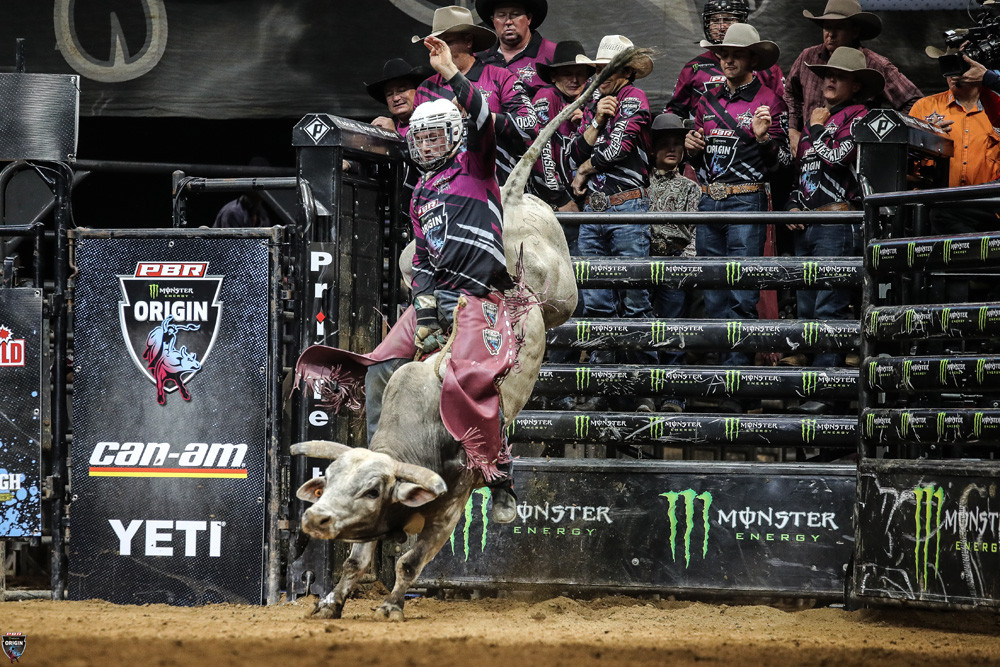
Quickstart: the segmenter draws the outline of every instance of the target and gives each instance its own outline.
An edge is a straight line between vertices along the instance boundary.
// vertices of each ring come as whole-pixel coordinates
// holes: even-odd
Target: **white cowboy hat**
[[[597,51],[596,57],[592,60],[585,55],[577,55],[575,61],[578,64],[594,66],[607,64],[620,53],[634,46],[631,40],[621,35],[607,35],[602,38]],[[640,54],[633,58],[628,64],[635,72],[635,78],[640,79],[649,75],[653,69],[653,61],[648,55]]]

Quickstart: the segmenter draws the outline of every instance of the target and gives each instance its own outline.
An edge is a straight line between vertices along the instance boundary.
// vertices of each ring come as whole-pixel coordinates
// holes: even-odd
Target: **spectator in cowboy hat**
[[[548,8],[546,0],[476,0],[476,11],[484,21],[491,21],[498,38],[497,45],[476,55],[484,62],[505,68],[514,73],[527,89],[529,96],[533,96],[543,84],[537,73],[539,64],[552,62],[556,44],[542,37],[537,30],[546,17]]]
[[[884,75],[866,66],[865,55],[857,49],[842,46],[837,48],[825,65],[807,65],[823,82],[824,105],[813,110],[799,145],[796,159],[799,169],[798,181],[786,207],[790,211],[835,211],[858,210],[861,194],[856,170],[857,152],[852,126],[868,112],[864,101],[879,96],[884,86]],[[848,256],[861,254],[861,230],[859,224],[795,224],[787,226],[793,231],[795,256],[804,258]],[[828,321],[851,319],[851,292],[847,290],[800,290],[796,293],[798,319]],[[831,351],[815,354],[810,365],[822,367],[841,366],[844,360],[842,353]],[[798,411],[813,414],[826,412],[830,405],[820,401],[807,401],[799,406]],[[807,360],[794,355],[779,362],[788,365],[800,365]]]
[[[584,106],[581,126],[585,131],[575,138],[570,147],[571,160],[579,166],[571,187],[577,195],[586,196],[584,211],[633,213],[648,211],[649,159],[651,114],[647,96],[633,82],[649,75],[653,69],[653,61],[641,50],[628,64],[601,84],[593,99]],[[649,256],[650,226],[615,222],[612,215],[607,223],[580,225],[579,246],[581,255],[636,257]],[[648,289],[627,289],[618,293],[610,289],[589,289],[584,292],[584,316],[589,317],[616,317],[619,313],[626,318],[645,318],[652,315]],[[634,46],[631,41],[620,35],[603,36],[593,61],[582,54],[576,57],[577,63],[596,67],[599,72],[619,53]],[[656,353],[649,351],[628,351],[626,356],[631,363],[656,363]],[[595,350],[591,356],[592,363],[614,363],[614,351]],[[639,409],[652,411],[653,405],[650,399],[639,401]]]
[[[779,48],[774,42],[761,40],[756,29],[746,23],[735,23],[728,30],[721,44],[701,41],[701,46],[718,53],[727,84],[707,91],[697,102],[694,117],[696,129],[687,133],[685,147],[697,170],[702,188],[699,211],[765,211],[770,209],[768,176],[791,164],[786,125],[787,112],[784,102],[755,76],[754,72],[768,69],[779,58]],[[760,257],[763,253],[766,230],[762,224],[708,224],[696,229],[696,249],[699,256],[729,257],[738,256]],[[733,320],[756,319],[759,290],[706,290],[703,295],[706,317]],[[751,365],[754,357],[744,352],[729,351],[721,361],[728,365]]]
[[[672,97],[663,111],[676,114],[682,118],[690,118],[698,98],[709,87],[723,85],[725,78],[721,70],[718,57],[711,51],[706,51],[684,65],[678,77]],[[727,30],[734,22],[746,23],[750,12],[750,8],[747,0],[708,0],[703,10],[703,28],[706,39],[715,44],[721,43]],[[770,69],[755,73],[758,79],[766,86],[772,89],[780,98],[784,95],[783,74],[776,62]]]
[[[459,70],[486,99],[489,110],[493,115],[498,153],[497,178],[502,186],[511,170],[537,134],[537,116],[522,83],[509,70],[481,62],[474,54],[491,46],[496,40],[496,35],[486,28],[475,24],[470,10],[455,5],[434,10],[431,36],[438,37],[448,44],[455,64]],[[426,101],[437,99],[455,100],[455,95],[448,83],[440,74],[436,74],[419,85],[414,101],[415,107]],[[422,41],[423,37],[413,36],[413,42]]]
[[[803,16],[822,28],[823,43],[806,49],[798,56],[786,78],[785,100],[789,110],[789,124],[791,144],[794,151],[803,130],[804,120],[810,118],[813,109],[823,106],[822,81],[806,64],[826,64],[838,46],[849,46],[864,52],[868,67],[881,73],[885,80],[884,103],[905,113],[923,93],[885,57],[861,46],[861,41],[874,39],[880,34],[882,27],[881,20],[874,14],[862,11],[859,0],[828,0],[823,14],[818,16],[807,10],[803,10]],[[875,106],[880,106],[884,100],[879,100]]]
[[[413,67],[405,59],[395,58],[384,62],[381,78],[371,83],[365,83],[368,94],[378,102],[386,104],[391,117],[379,116],[373,120],[372,124],[386,130],[398,132],[400,136],[405,137],[410,116],[414,108],[414,99],[417,86],[434,73],[433,69],[425,65]]]

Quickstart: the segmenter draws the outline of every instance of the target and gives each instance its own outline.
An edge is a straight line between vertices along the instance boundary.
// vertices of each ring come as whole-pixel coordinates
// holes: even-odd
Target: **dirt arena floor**
[[[304,618],[312,603],[307,600],[267,608],[229,605],[184,608],[163,606],[122,606],[101,602],[57,602],[42,600],[0,603],[0,634],[13,631],[27,634],[27,648],[20,665],[245,665],[249,664],[426,665],[638,665],[731,664],[774,665],[803,664],[951,665],[1000,664],[1000,615],[906,610],[866,610],[851,612],[829,607],[801,609],[610,597],[584,601],[560,597],[539,601],[509,598],[469,600],[414,599],[407,603],[407,620],[400,624],[373,620],[374,599],[350,600],[342,620],[322,621]]]

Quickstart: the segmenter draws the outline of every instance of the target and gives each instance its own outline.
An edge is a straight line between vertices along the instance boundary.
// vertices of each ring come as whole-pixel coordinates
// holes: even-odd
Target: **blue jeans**
[[[766,226],[762,224],[709,224],[697,226],[696,234],[696,251],[698,256],[719,257],[757,257],[762,256],[766,237]],[[757,307],[760,295],[759,290],[705,290],[703,294],[706,317],[714,319],[741,320],[758,318]],[[706,195],[701,196],[699,211],[716,212],[741,211],[768,211],[768,195],[764,192],[733,195],[723,200],[715,200]],[[752,355],[742,352],[729,352],[719,361],[725,365],[751,365],[754,361]]]
[[[806,225],[806,229],[796,231],[794,237],[794,249],[796,257],[840,257],[860,254],[861,242],[860,238],[861,234],[860,225],[821,224],[819,225]],[[831,320],[842,320],[850,318],[851,291],[839,289],[837,290],[799,290],[796,295],[797,299],[797,314],[800,319]],[[812,363],[816,366],[837,366],[843,363],[842,355],[836,352],[824,352],[816,355]]]
[[[688,313],[687,293],[685,290],[654,286],[651,290],[653,316],[658,318],[677,319],[686,317]],[[684,363],[684,352],[679,350],[658,350],[659,362],[664,365],[679,364]]]
[[[648,225],[618,224],[610,223],[581,225],[579,235],[579,249],[582,256],[649,257],[650,231]],[[590,318],[598,317],[649,318],[652,312],[648,289],[631,289],[617,290],[604,288],[583,290],[584,302],[584,316]],[[607,212],[613,214],[617,212],[646,212],[649,207],[649,199],[639,197],[608,208]],[[657,356],[653,350],[626,351],[626,360],[631,363],[656,364]],[[597,350],[591,356],[592,363],[615,363],[615,350]],[[583,208],[589,212],[593,210],[588,205]]]

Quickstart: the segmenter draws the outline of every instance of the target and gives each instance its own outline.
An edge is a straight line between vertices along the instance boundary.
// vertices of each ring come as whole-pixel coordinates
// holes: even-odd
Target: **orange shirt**
[[[983,184],[1000,178],[1000,131],[992,125],[981,100],[974,110],[966,111],[955,99],[951,90],[919,99],[910,110],[911,116],[930,122],[941,118],[954,121],[950,128],[950,136],[954,144],[955,153],[950,161],[949,187]],[[981,93],[981,97],[997,96],[985,88]],[[988,99],[987,104],[993,103],[994,99]]]

